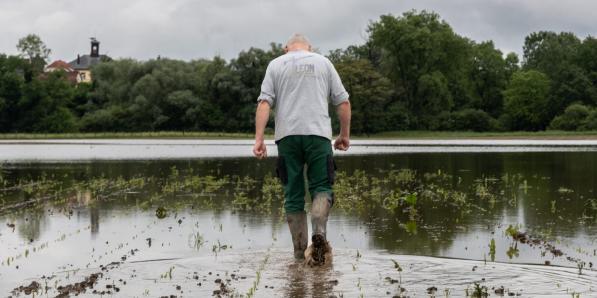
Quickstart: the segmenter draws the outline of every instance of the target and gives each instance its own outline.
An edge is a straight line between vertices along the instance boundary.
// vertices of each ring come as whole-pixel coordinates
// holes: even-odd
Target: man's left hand
[[[350,145],[349,137],[338,136],[334,143],[334,149],[345,151],[347,151]]]

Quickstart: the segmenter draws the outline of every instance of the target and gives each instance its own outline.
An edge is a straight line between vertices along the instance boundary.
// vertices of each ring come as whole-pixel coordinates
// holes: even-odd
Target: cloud
[[[294,32],[305,33],[324,54],[333,49],[364,42],[368,23],[378,19],[381,14],[399,15],[411,9],[436,11],[460,34],[477,41],[491,40],[505,52],[514,51],[520,53],[525,36],[534,31],[542,30],[571,31],[582,37],[595,34],[592,12],[597,9],[597,2],[574,0],[567,1],[547,0],[453,0],[449,1],[425,0],[386,1],[382,0],[305,0],[301,1],[279,0],[246,1],[238,0],[107,0],[101,1],[79,0],[22,0],[18,1],[0,0],[0,26],[3,36],[0,40],[0,53],[15,54],[17,40],[29,33],[37,33],[53,51],[52,59],[71,60],[79,54],[89,53],[89,37],[97,37],[101,42],[101,51],[115,57],[131,57],[139,59],[150,59],[158,55],[181,59],[211,58],[216,54],[228,59],[233,58],[241,51],[252,47],[267,48],[270,42],[282,43]]]

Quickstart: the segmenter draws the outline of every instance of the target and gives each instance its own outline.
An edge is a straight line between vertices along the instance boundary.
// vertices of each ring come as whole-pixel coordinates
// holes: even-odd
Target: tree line
[[[424,11],[409,11],[400,16],[384,15],[367,27],[368,37],[363,44],[332,51],[326,55],[335,65],[351,98],[353,110],[352,131],[357,134],[408,130],[505,131],[558,129],[563,130],[597,130],[597,39],[590,36],[582,40],[572,33],[543,31],[532,33],[524,39],[522,62],[516,53],[503,53],[490,41],[476,42],[458,34],[436,13]],[[31,35],[19,41],[20,56],[0,55],[0,132],[61,132],[182,131],[251,132],[254,128],[254,109],[268,62],[283,53],[282,45],[272,43],[269,49],[250,48],[229,61],[219,57],[189,61],[162,58],[145,61],[121,59],[100,63],[92,68],[92,83],[70,84],[62,72],[42,74],[49,51],[37,36]]]

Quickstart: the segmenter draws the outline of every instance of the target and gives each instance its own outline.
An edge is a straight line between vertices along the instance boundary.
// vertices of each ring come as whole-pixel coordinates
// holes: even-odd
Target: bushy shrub
[[[77,119],[68,108],[64,107],[58,107],[53,113],[42,118],[39,122],[34,125],[34,129],[39,132],[58,133],[70,133],[78,131],[78,124]]]
[[[459,111],[452,113],[451,122],[452,122],[451,129],[454,130],[465,131],[463,130],[482,131],[486,131],[495,130],[497,126],[497,121],[484,111],[477,109],[464,109]]]
[[[386,111],[387,113],[384,115],[386,119],[386,124],[385,131],[398,131],[411,129],[413,126],[413,115],[409,111],[403,104],[399,103],[394,103],[389,106]]]
[[[586,117],[579,130],[597,130],[597,109],[592,109],[594,110],[591,110],[587,117]]]
[[[126,127],[122,120],[126,118],[126,113],[121,107],[117,106],[112,106],[106,109],[102,109],[85,114],[81,119],[81,130],[86,132],[105,131],[125,131]]]
[[[436,130],[445,131],[454,130],[453,128],[454,124],[453,113],[446,111],[441,111],[436,117],[436,126],[437,126]]]
[[[566,130],[570,131],[577,130],[582,130],[585,122],[587,118],[591,113],[591,109],[588,107],[581,104],[572,104],[566,108],[563,114],[557,116],[552,120],[550,124],[549,129],[560,130]]]

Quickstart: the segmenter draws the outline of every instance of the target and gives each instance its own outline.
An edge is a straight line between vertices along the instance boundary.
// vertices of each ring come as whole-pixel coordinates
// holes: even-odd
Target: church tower
[[[91,52],[90,57],[99,57],[99,46],[100,42],[94,37],[92,37],[91,40]]]

